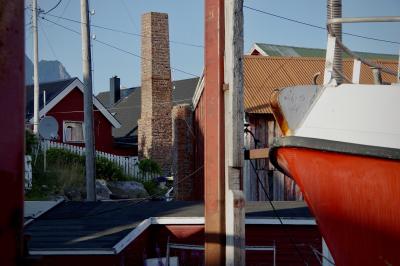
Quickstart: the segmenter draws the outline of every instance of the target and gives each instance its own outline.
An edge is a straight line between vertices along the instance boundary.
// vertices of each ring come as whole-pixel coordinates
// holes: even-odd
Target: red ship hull
[[[322,234],[328,246],[337,265],[400,265],[400,161],[392,158],[381,158],[324,150],[312,149],[305,147],[276,146],[271,153],[271,157],[275,164],[294,179],[300,187],[311,210],[315,216]]]

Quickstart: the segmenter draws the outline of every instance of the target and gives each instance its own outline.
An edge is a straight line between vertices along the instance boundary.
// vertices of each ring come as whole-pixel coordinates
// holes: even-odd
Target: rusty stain
[[[274,90],[271,95],[270,101],[271,107],[272,112],[282,132],[283,136],[289,136],[291,133],[287,120],[285,118],[283,113],[279,102],[279,98],[280,90]]]
[[[238,208],[241,209],[245,207],[245,200],[243,199],[235,199],[234,202],[234,208]]]

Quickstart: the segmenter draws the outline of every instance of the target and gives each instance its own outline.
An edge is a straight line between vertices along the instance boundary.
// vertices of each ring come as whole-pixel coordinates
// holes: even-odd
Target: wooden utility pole
[[[205,0],[205,70],[204,109],[205,119],[204,142],[204,157],[205,199],[205,265],[225,265],[225,206],[224,145],[224,97],[223,93],[224,71],[224,0]]]
[[[87,201],[96,201],[95,180],[95,158],[93,124],[93,100],[92,83],[91,60],[90,31],[89,9],[88,4],[88,0],[81,0],[81,21],[82,43],[82,61],[83,73],[84,95],[84,114],[85,146],[86,162],[85,166],[86,172],[86,183]]]
[[[242,189],[243,186],[241,178],[244,155],[244,130],[243,79],[243,0],[225,0],[225,62],[224,66],[225,70],[225,88],[224,92],[225,114],[225,176],[226,228],[226,265],[245,265],[245,212],[244,207],[245,201]]]
[[[34,84],[34,99],[33,126],[33,130],[34,134],[38,134],[39,114],[39,87],[38,64],[38,34],[37,19],[38,11],[37,4],[37,0],[32,0],[32,19],[33,41],[33,58],[34,74],[33,78]]]
[[[1,45],[0,52],[0,85],[2,96],[0,99],[0,106],[1,110],[0,123],[2,126],[2,131],[0,141],[0,170],[2,187],[4,188],[0,194],[0,208],[1,212],[0,219],[0,265],[23,265],[22,256],[23,199],[24,157],[25,151],[24,147],[25,117],[24,55],[24,1],[20,0],[0,0],[0,41]]]

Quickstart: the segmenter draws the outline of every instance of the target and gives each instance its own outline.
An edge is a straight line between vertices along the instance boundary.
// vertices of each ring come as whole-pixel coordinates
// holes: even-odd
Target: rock
[[[111,190],[107,187],[107,183],[105,180],[101,179],[97,179],[96,182],[96,198],[97,200],[101,200],[110,199],[110,195],[112,194]]]
[[[113,195],[117,197],[123,198],[127,196],[129,198],[144,198],[149,196],[146,190],[143,185],[143,184],[133,181],[111,181],[107,182],[107,184],[108,189],[109,188]]]
[[[73,201],[80,201],[84,198],[80,190],[75,188],[69,187],[68,188],[64,188],[64,194],[67,199]]]

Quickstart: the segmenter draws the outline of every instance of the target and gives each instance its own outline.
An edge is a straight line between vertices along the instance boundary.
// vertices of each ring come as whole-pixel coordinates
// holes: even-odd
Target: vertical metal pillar
[[[224,0],[205,0],[205,88],[203,97],[205,97],[205,110],[204,151],[205,205],[205,265],[225,265],[225,188],[224,165],[224,97],[223,93],[224,71]]]
[[[342,49],[338,46],[336,45],[335,47],[333,65],[334,70],[333,73],[332,72],[333,77],[337,82],[337,84],[341,84],[343,82],[343,78],[342,77],[339,73],[343,73],[342,54],[343,54]],[[327,19],[337,18],[341,18],[342,16],[342,1],[340,0],[328,0],[327,3]],[[339,23],[335,24],[331,25],[333,33],[338,40],[342,42],[342,25],[343,24]],[[336,68],[337,71],[335,71]]]
[[[24,61],[24,1],[20,0],[9,1],[7,0],[0,0],[0,86],[2,94],[0,98],[0,106],[1,110],[0,121],[2,131],[0,141],[0,175],[3,189],[0,195],[0,265],[14,265],[21,264],[22,250],[23,199],[24,156],[25,152],[24,145],[25,112]]]

